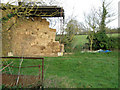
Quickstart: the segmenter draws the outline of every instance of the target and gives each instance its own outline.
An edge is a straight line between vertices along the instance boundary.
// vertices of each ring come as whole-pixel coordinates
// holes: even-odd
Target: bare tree
[[[90,50],[92,51],[93,40],[95,31],[98,26],[99,22],[98,18],[97,17],[96,10],[94,9],[92,9],[90,13],[86,15],[87,14],[84,14],[85,20],[85,29],[87,29],[89,33],[88,32],[89,35],[88,36],[90,40]]]
[[[108,3],[107,0],[102,0],[102,3],[101,8],[100,6],[98,10],[93,8],[89,14],[84,14],[85,20],[85,26],[87,30],[88,28],[89,34],[88,36],[90,40],[90,50],[92,50],[92,48],[94,36],[95,31],[98,29],[103,32],[105,32],[106,25],[116,19],[113,17],[116,15],[115,12],[114,13],[110,7],[112,6],[110,6],[112,2],[109,1]]]

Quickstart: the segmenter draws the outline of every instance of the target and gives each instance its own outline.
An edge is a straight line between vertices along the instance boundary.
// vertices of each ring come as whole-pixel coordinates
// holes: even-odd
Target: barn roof
[[[24,15],[26,16],[39,17],[37,16],[46,17],[63,17],[64,19],[64,11],[63,7],[53,6],[33,6],[35,7],[31,6],[26,6],[28,5],[24,6],[19,7],[19,8],[16,6],[13,8],[11,9],[16,9],[17,7],[18,9],[18,13],[21,15],[25,13],[22,13],[27,10],[27,11],[31,11],[28,13]],[[5,7],[1,9],[7,9]]]
[[[28,16],[35,16],[48,17],[64,17],[64,9],[62,7],[52,6],[38,6],[33,8],[32,7],[29,7],[27,9],[30,10],[31,10],[31,8],[32,8],[32,11],[30,11],[30,14],[29,12]],[[18,9],[20,10],[17,12],[21,13],[25,11],[25,9],[26,11],[26,7],[22,7]],[[27,16],[27,15],[26,15],[26,16]]]

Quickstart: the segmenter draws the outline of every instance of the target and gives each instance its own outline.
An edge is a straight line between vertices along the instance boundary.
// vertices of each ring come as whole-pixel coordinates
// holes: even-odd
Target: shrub
[[[114,49],[118,49],[118,44],[119,46],[118,39],[117,37],[110,37],[108,43],[109,49],[113,49],[112,50]]]
[[[109,37],[105,34],[107,33],[102,32],[98,32],[94,34],[93,45],[93,49],[97,50],[100,49],[104,49],[102,50],[108,49],[108,41]]]
[[[74,46],[76,47],[72,47],[72,51],[75,52],[79,52],[83,50],[83,46],[79,45]]]
[[[93,34],[95,35],[92,37],[94,37],[93,40],[93,46],[92,44],[93,50],[103,49],[105,49],[103,50],[108,49],[108,39],[109,39],[107,35],[103,32],[98,32]],[[87,39],[89,40],[89,48],[90,46],[90,40],[88,35]]]
[[[56,41],[58,41],[62,44],[64,44],[64,51],[67,52],[72,52],[73,51],[72,46],[73,40],[74,42],[73,36],[65,35],[61,35],[63,36],[58,36],[56,37]]]
[[[105,32],[102,32],[100,31],[94,34],[93,43],[93,50],[97,50],[101,49],[105,50],[110,49],[114,50],[112,49],[118,49],[118,44],[119,46],[118,42],[118,38],[116,37],[108,37]],[[87,38],[89,41],[88,45],[89,45],[90,48],[90,40],[88,36]]]

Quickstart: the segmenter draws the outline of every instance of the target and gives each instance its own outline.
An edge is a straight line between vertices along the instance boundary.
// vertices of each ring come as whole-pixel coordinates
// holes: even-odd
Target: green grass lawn
[[[88,40],[86,39],[88,35],[77,35],[76,34],[75,39],[73,44],[82,46],[86,43],[88,43]],[[118,37],[120,35],[117,33],[115,34],[106,34],[110,37]]]
[[[89,41],[86,39],[88,35],[76,35],[74,39],[74,45],[78,45],[82,46]]]
[[[76,53],[72,55],[66,55],[62,57],[45,57],[45,60],[44,65],[45,63],[44,80],[45,78],[44,85],[46,87],[52,87],[69,88],[73,88],[71,87],[78,88],[113,88],[118,87],[118,52],[116,51],[117,52],[105,53],[80,53]],[[38,75],[38,70],[40,70],[36,67],[37,68],[32,68],[22,69],[21,72],[23,74],[34,75]],[[41,60],[24,60],[23,64],[21,65],[24,66],[39,65],[41,62]],[[19,63],[18,60],[14,60],[14,64],[16,67]],[[14,70],[13,72],[17,72],[17,69],[16,71]]]
[[[106,34],[110,37],[118,37],[120,34],[118,33],[114,34]]]
[[[117,52],[114,52],[110,53],[98,53],[94,54],[90,53],[77,53],[73,55],[63,56],[65,57],[49,58],[45,58],[46,60],[46,66],[48,66],[48,67],[45,74],[45,78],[48,78],[50,76],[57,76],[59,79],[66,78],[65,81],[63,79],[64,86],[59,86],[62,87],[78,87],[76,88],[84,87],[101,88],[113,88],[118,87],[118,54]]]

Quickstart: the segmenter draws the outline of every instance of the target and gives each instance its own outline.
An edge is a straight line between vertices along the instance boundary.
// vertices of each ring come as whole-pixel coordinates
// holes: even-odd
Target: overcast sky
[[[91,8],[95,7],[93,8],[98,8],[101,4],[101,0],[60,0],[62,2],[62,5],[65,11],[65,18],[67,19],[71,17],[71,16],[76,18],[79,22],[83,22],[84,20],[84,16],[83,18],[84,14],[84,11],[86,13],[90,11],[91,9]],[[118,11],[118,3],[120,0],[112,0],[112,6],[111,4],[112,7],[116,13],[117,15]],[[116,20],[115,20],[109,24],[109,28],[110,27],[114,28],[115,26],[115,28],[118,27],[118,18],[116,15]],[[2,2],[6,2],[10,0],[2,0]],[[56,0],[58,1],[60,1],[58,0]],[[110,0],[106,0],[108,1]]]
[[[65,3],[63,3],[63,6],[65,10],[66,19],[68,16],[71,16],[73,12],[73,16],[77,16],[76,17],[79,22],[83,22],[84,20],[84,11],[86,13],[90,11],[91,9],[91,8],[95,7],[93,8],[98,8],[101,4],[101,0],[61,0]],[[116,13],[117,15],[118,13],[118,3],[120,0],[112,0],[112,1],[111,7]],[[118,16],[116,16],[116,20],[115,20],[109,24],[109,27],[115,28],[113,27],[118,27]],[[111,1],[111,0],[107,0],[107,1]]]

